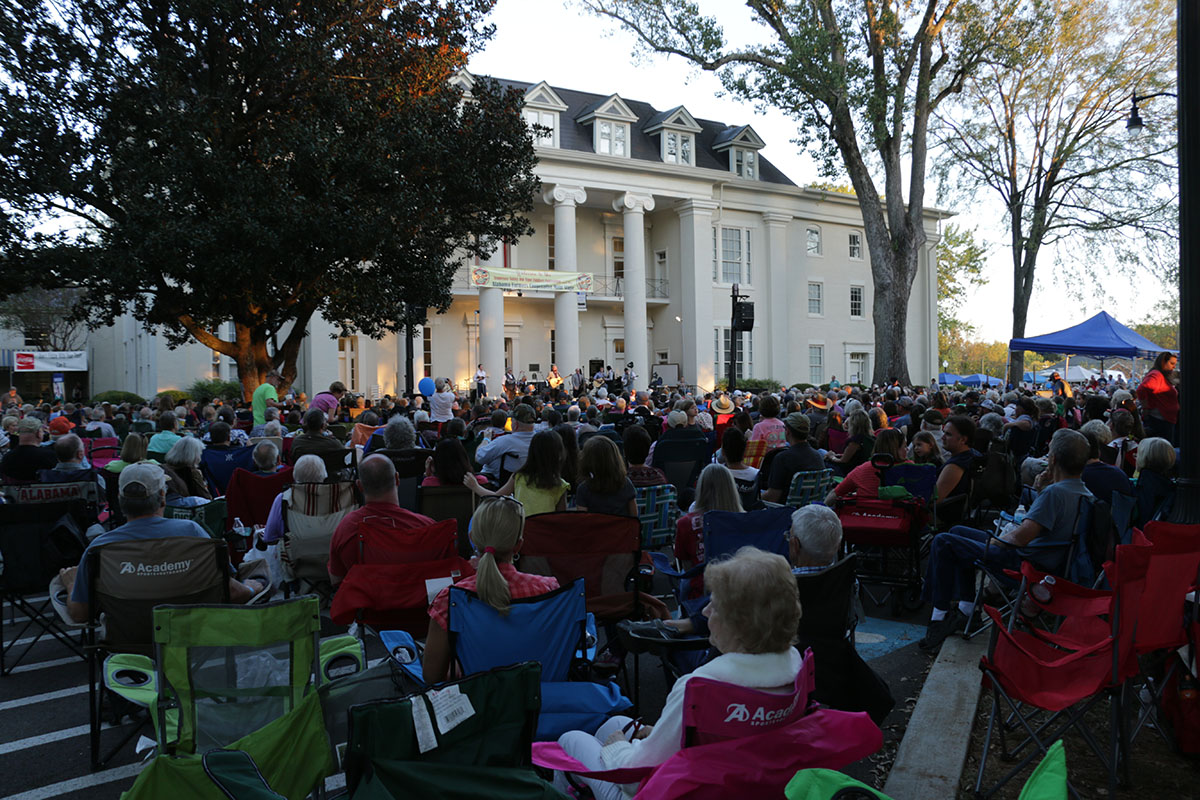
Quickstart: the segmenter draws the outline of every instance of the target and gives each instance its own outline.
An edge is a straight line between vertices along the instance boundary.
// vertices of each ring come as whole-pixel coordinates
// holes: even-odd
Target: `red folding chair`
[[[244,528],[252,530],[254,526],[265,526],[275,497],[292,483],[292,467],[288,466],[270,475],[259,475],[240,468],[235,469],[231,476],[225,492],[227,511],[225,523],[232,561],[235,565],[239,564],[253,542],[253,536],[238,535],[234,530],[236,521],[240,519]]]
[[[1018,609],[1025,600],[1040,606],[1044,612],[1062,619],[1055,632],[1033,628],[1016,630],[1017,613],[1015,609],[1006,628],[996,608],[984,607],[993,622],[993,636],[988,654],[981,659],[985,688],[992,688],[993,701],[975,788],[976,798],[988,798],[1048,750],[1050,745],[1071,729],[1077,730],[1110,774],[1109,797],[1115,796],[1120,771],[1123,783],[1128,783],[1128,746],[1123,709],[1124,684],[1139,671],[1133,641],[1152,548],[1141,545],[1118,546],[1115,561],[1104,566],[1112,591],[1088,589],[1059,578],[1053,585],[1052,596],[1047,603],[1036,603],[1027,590],[1046,576],[1026,561],[1022,565]],[[1002,760],[1018,762],[994,785],[983,792],[983,782],[993,735],[998,732]],[[1106,748],[1087,726],[1085,715],[1105,697],[1110,703],[1110,728]],[[1005,733],[1022,730],[1024,737],[1010,748]]]
[[[121,443],[119,438],[112,437],[83,438],[87,458],[93,469],[100,470],[113,461],[117,460],[119,456]]]

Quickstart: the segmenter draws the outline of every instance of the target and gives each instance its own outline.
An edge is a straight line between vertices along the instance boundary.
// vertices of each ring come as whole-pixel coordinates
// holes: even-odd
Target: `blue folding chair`
[[[201,454],[201,468],[206,477],[215,496],[224,495],[234,471],[239,468],[252,472],[256,470],[253,460],[253,447],[246,446],[226,449],[214,449],[206,448]]]
[[[791,525],[791,517],[795,509],[787,506],[774,506],[746,512],[710,511],[703,515],[703,529],[705,561],[685,571],[676,571],[667,555],[656,551],[650,553],[656,570],[678,582],[677,593],[682,614],[690,615],[703,606],[707,599],[687,600],[690,584],[702,574],[707,563],[732,554],[742,547],[749,546],[788,557],[788,541]]]
[[[570,681],[572,666],[577,660],[588,661],[594,653],[595,629],[591,616],[586,611],[583,579],[576,579],[573,583],[539,596],[513,600],[508,615],[502,615],[472,591],[453,586],[449,588],[448,630],[452,637],[454,652],[464,674],[473,674],[512,664],[533,660],[541,663],[542,703],[535,740],[552,741],[568,730],[595,730],[612,714],[630,707],[632,703],[622,695],[615,683],[599,684],[586,680]]]

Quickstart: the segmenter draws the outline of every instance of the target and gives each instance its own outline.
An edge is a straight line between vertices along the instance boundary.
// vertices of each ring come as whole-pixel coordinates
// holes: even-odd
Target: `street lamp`
[[[1126,128],[1132,135],[1138,135],[1142,133],[1145,127],[1139,112],[1138,104],[1149,99],[1165,96],[1173,97],[1177,97],[1176,93],[1166,92],[1160,92],[1147,95],[1137,95],[1135,91],[1132,95],[1132,105],[1130,115],[1127,121]]]

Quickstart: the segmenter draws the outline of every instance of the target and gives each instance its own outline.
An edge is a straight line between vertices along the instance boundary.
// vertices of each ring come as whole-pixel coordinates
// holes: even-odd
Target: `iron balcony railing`
[[[593,275],[593,289],[590,296],[598,298],[623,298],[625,294],[625,278],[621,277],[602,275]],[[669,279],[646,279],[646,299],[669,299]],[[465,292],[474,291],[469,279],[469,273],[464,271],[455,272],[451,290],[458,292]]]

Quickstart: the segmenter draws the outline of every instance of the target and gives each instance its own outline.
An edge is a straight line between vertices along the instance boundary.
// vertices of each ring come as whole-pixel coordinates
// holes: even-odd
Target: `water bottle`
[[[1014,522],[1019,526],[1025,518],[1027,510],[1025,504],[1019,505],[1014,514]]]

